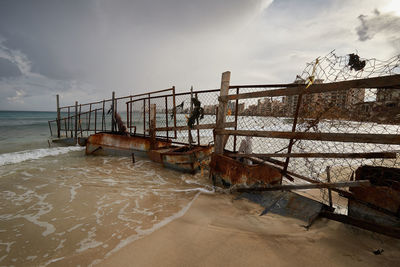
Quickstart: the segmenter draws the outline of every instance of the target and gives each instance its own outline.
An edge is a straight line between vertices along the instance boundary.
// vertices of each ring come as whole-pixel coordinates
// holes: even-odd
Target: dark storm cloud
[[[107,64],[105,54],[114,53],[117,48],[111,43],[136,39],[136,43],[132,47],[131,53],[138,53],[138,60],[144,60],[141,56],[147,47],[156,49],[158,40],[168,38],[172,41],[188,33],[196,34],[208,29],[215,30],[225,27],[235,27],[242,17],[254,12],[259,6],[262,1],[256,0],[246,1],[236,0],[232,1],[212,0],[195,1],[171,0],[167,1],[163,0],[134,1],[124,0],[114,1],[90,0],[86,1],[70,0],[43,0],[27,1],[14,0],[0,2],[0,34],[6,38],[4,45],[11,49],[23,51],[32,61],[32,71],[42,74],[55,79],[84,79],[94,66],[90,63],[97,62],[93,65]]]
[[[9,60],[5,58],[0,57],[0,79],[2,78],[6,78],[19,76],[22,74],[17,65],[16,65]]]
[[[392,44],[398,44],[400,40],[399,34],[400,30],[400,18],[392,13],[381,13],[376,9],[372,16],[361,15],[358,17],[360,24],[356,29],[357,34],[360,41],[365,41],[373,39],[375,35],[379,34],[383,34]],[[399,49],[396,50],[400,51]]]

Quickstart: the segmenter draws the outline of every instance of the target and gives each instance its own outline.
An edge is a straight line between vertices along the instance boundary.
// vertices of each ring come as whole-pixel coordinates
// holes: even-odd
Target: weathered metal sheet
[[[317,217],[319,213],[323,210],[331,210],[330,207],[322,203],[292,192],[277,192],[273,192],[251,193],[244,193],[240,194],[239,198],[245,198],[251,201],[256,203],[265,208],[261,215],[267,214],[269,212],[285,216],[296,218],[304,221],[309,223]]]
[[[201,161],[209,159],[213,150],[213,146],[194,146],[191,150],[186,146],[184,147],[176,148],[170,151],[161,154],[163,165],[166,167],[185,172],[194,173],[199,169]]]
[[[356,200],[350,199],[348,203],[348,215],[353,217],[362,219],[371,222],[393,227],[400,227],[400,169],[372,166],[362,166],[356,170],[356,180],[365,179],[371,181],[371,186],[368,186],[349,188]],[[391,212],[398,215],[396,216],[392,216],[366,206],[359,201],[355,201],[360,200]]]
[[[124,156],[127,155],[129,156],[133,153],[140,155],[138,156],[144,155],[145,156],[150,149],[150,140],[148,137],[144,137],[124,135],[113,134],[107,133],[99,133],[89,136],[87,141],[86,148],[86,154],[111,155],[120,155]],[[170,146],[170,142],[155,140],[155,147],[158,148]]]
[[[279,169],[272,166],[266,164],[262,164],[248,165],[226,156],[214,153],[211,158],[210,167],[210,171],[216,183],[228,186],[238,184],[244,184],[248,185],[259,184],[279,184],[282,179],[282,175]]]

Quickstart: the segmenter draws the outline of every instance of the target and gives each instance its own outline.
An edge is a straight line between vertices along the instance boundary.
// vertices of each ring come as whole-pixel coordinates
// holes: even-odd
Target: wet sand
[[[193,203],[187,212],[181,217],[175,220],[156,231],[133,242],[117,251],[96,266],[400,266],[400,240],[395,239],[355,228],[336,222],[320,218],[308,231],[303,227],[304,222],[296,219],[270,214],[259,216],[263,208],[246,200],[234,200],[234,196],[221,194],[209,195],[201,194]],[[373,251],[379,249],[385,249],[381,255],[374,255]]]

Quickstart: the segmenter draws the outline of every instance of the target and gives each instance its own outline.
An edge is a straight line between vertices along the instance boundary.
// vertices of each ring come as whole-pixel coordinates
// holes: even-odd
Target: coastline
[[[230,266],[317,266],[325,265],[332,266],[394,266],[400,263],[400,240],[398,240],[324,219],[320,219],[307,231],[303,226],[304,222],[296,219],[270,214],[258,216],[263,208],[246,200],[234,200],[234,196],[217,194],[210,195],[200,194],[185,214],[150,234],[123,247],[95,266],[219,266],[223,265]],[[385,249],[381,255],[374,255],[373,251],[379,249]]]

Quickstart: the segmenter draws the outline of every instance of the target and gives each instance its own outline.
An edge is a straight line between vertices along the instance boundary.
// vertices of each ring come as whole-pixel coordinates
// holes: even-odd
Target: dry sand
[[[351,227],[340,223],[322,219],[318,220],[309,230],[304,229],[302,221],[273,214],[258,216],[263,208],[246,200],[235,200],[232,195],[200,195],[195,201],[186,214],[147,236],[124,247],[100,263],[99,266],[325,266],[400,266],[400,240],[395,239]],[[385,249],[381,255],[372,254],[375,249]]]

